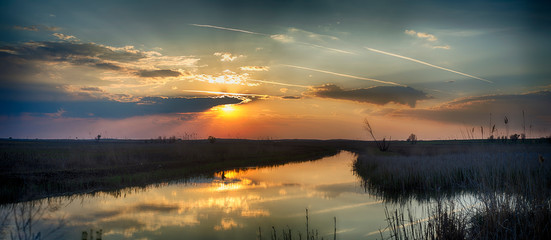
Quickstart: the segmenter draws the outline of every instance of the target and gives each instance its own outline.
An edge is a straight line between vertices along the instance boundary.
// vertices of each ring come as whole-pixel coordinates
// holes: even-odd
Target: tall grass
[[[305,217],[306,221],[306,233],[305,237],[300,231],[294,231],[298,234],[294,235],[292,230],[288,225],[287,228],[281,229],[281,234],[278,235],[278,230],[273,226],[272,226],[269,237],[270,240],[290,240],[295,239],[302,240],[303,236],[307,240],[324,240],[324,238],[319,236],[319,231],[316,229],[310,229],[309,224],[309,218],[308,209],[306,209],[306,213]],[[334,218],[334,225],[333,240],[337,240],[337,221],[335,216]],[[262,240],[262,229],[259,227],[257,234],[257,239]]]
[[[422,154],[383,156],[361,155],[354,165],[355,172],[363,178],[366,190],[388,201],[404,203],[412,197],[425,201],[437,201],[437,205],[430,208],[429,213],[430,218],[425,221],[415,220],[410,213],[407,221],[403,211],[396,211],[387,215],[391,238],[396,239],[551,239],[551,164],[538,161],[540,154],[546,157],[551,154],[551,146],[542,144],[534,145],[491,144],[471,147],[462,152],[448,153],[444,150],[439,153],[430,155]],[[477,199],[478,204],[457,212],[454,206],[462,204],[460,198],[450,198],[467,192]]]
[[[444,194],[455,194],[467,191],[479,191],[484,190],[499,191],[511,194],[522,194],[540,199],[550,195],[551,185],[551,165],[542,163],[538,161],[540,154],[551,155],[551,149],[546,145],[512,145],[490,144],[491,145],[458,148],[447,153],[443,151],[429,154],[430,148],[423,154],[423,146],[415,145],[422,149],[412,154],[376,155],[363,154],[359,156],[353,166],[354,172],[364,180],[364,185],[367,191],[389,201],[407,200],[411,197],[425,199]]]

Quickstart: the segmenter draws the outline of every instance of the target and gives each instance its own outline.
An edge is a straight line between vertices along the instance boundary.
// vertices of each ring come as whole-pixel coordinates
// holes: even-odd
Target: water
[[[337,239],[373,239],[379,237],[378,230],[386,227],[384,208],[385,204],[375,197],[366,193],[359,178],[355,176],[352,170],[352,164],[357,156],[349,152],[342,152],[337,155],[310,162],[294,163],[268,168],[252,168],[240,171],[236,170],[217,173],[214,177],[194,179],[185,183],[167,183],[140,189],[126,189],[117,194],[107,193],[62,197],[16,205],[16,212],[4,205],[2,213],[19,213],[21,206],[37,216],[32,220],[33,227],[31,231],[35,234],[39,232],[43,238],[81,239],[82,232],[102,230],[102,239],[258,239],[260,229],[263,239],[269,239],[273,225],[279,237],[282,230],[291,229],[293,237],[298,239],[298,231],[306,238],[306,208],[309,212],[309,229],[317,230],[320,238],[333,239],[334,225],[334,216],[337,221]],[[9,232],[14,233],[13,214],[7,220],[9,225],[4,233],[9,239]],[[50,234],[46,234],[58,226],[62,227]]]

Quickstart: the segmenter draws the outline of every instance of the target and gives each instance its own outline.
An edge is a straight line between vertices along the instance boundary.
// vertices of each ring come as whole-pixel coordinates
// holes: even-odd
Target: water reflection
[[[78,196],[78,202],[60,198],[61,207],[52,212],[49,219],[58,218],[67,220],[62,231],[65,239],[80,239],[82,232],[92,229],[102,229],[102,239],[256,239],[259,228],[266,232],[262,234],[268,237],[270,229],[288,229],[305,234],[305,207],[310,210],[309,224],[311,229],[318,229],[320,237],[333,237],[335,216],[337,218],[338,234],[340,239],[352,239],[363,238],[371,232],[376,231],[386,226],[383,203],[365,192],[358,177],[352,173],[352,164],[357,156],[348,152],[342,152],[338,155],[310,162],[288,164],[275,167],[232,170],[217,173],[211,178],[199,178],[183,183],[163,184],[143,189],[132,189],[115,193],[99,193],[94,195]]]

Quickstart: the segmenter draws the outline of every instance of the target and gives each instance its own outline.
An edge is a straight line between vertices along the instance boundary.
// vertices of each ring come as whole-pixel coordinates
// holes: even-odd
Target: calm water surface
[[[51,238],[80,239],[82,231],[86,231],[102,229],[104,239],[258,239],[259,227],[264,239],[268,239],[274,226],[279,236],[282,230],[290,228],[297,239],[300,231],[304,239],[306,228],[305,209],[309,210],[309,229],[317,229],[320,237],[333,239],[334,216],[337,220],[337,239],[374,239],[379,237],[378,231],[386,226],[384,209],[385,204],[375,197],[365,193],[360,180],[352,171],[352,164],[357,156],[349,152],[342,152],[337,155],[310,162],[294,163],[268,168],[254,168],[221,172],[210,178],[194,179],[186,183],[161,184],[143,189],[132,190],[127,189],[118,194],[101,193],[93,195],[62,197],[17,205],[41,213],[33,222],[33,232],[41,231],[42,238],[61,221],[62,228],[47,236]],[[9,223],[6,233],[14,232],[15,224]]]

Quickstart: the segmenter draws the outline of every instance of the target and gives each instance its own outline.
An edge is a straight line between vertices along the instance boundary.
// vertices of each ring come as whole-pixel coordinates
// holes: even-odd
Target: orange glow
[[[212,192],[225,191],[231,191],[238,190],[251,187],[255,187],[253,183],[250,179],[243,177],[248,172],[246,171],[243,172],[232,170],[228,171],[224,171],[215,173],[215,177],[222,179],[213,181],[212,185],[213,186],[207,189]]]
[[[229,179],[234,179],[238,177],[239,175],[239,173],[238,172],[234,170],[229,170],[231,171],[225,171],[216,173],[215,176],[215,177]]]
[[[230,104],[226,104],[228,105],[223,105],[220,110],[224,112],[225,113],[230,113],[236,110],[235,109],[231,104]]]
[[[227,104],[225,105],[219,106],[211,108],[211,112],[213,112],[217,117],[224,118],[237,118],[241,116],[242,115],[241,110],[239,107],[234,104]]]

